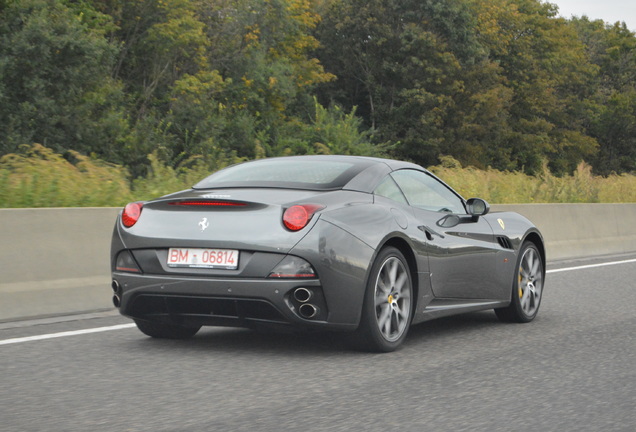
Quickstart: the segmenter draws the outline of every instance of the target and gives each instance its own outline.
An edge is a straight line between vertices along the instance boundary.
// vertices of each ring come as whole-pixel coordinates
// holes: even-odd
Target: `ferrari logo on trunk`
[[[209,226],[209,224],[208,219],[204,217],[198,224],[199,225],[202,232],[206,230]]]

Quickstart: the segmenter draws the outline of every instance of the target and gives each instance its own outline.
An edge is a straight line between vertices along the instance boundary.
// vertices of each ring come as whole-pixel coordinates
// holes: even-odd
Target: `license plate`
[[[238,269],[238,263],[239,251],[235,250],[217,249],[185,248],[170,248],[168,253],[167,264],[170,267],[206,268],[233,269]]]

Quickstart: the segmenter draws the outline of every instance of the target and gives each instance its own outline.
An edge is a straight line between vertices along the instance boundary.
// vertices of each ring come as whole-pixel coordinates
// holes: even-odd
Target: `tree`
[[[248,126],[253,132],[251,141],[233,141],[234,133],[229,138],[241,156],[255,157],[256,147],[274,149],[279,147],[271,144],[278,139],[278,135],[287,122],[307,121],[313,109],[311,92],[316,84],[331,80],[333,76],[325,72],[321,64],[310,54],[319,42],[310,34],[320,19],[309,0],[246,0],[232,1],[226,0],[218,3],[217,14],[208,13],[206,20],[208,35],[212,41],[210,49],[210,64],[224,77],[226,84],[223,103],[230,116],[244,119],[241,128]],[[246,114],[253,120],[247,121]]]
[[[0,11],[0,122],[0,153],[14,152],[21,144],[42,143],[56,150],[73,149],[88,153],[94,151],[103,156],[110,157],[116,152],[115,148],[126,133],[127,123],[118,103],[122,96],[121,89],[110,77],[110,69],[118,49],[104,38],[104,29],[109,19],[84,5],[85,15],[81,9],[72,9],[57,1],[37,0],[23,0],[5,4]]]
[[[598,146],[595,140],[587,135],[587,127],[594,112],[594,104],[591,98],[594,92],[590,85],[597,73],[597,68],[591,65],[584,48],[572,27],[564,19],[556,17],[557,10],[554,5],[536,0],[495,0],[488,2],[468,0],[477,17],[479,39],[488,50],[490,59],[498,65],[507,87],[513,92],[509,112],[509,122],[511,133],[503,146],[509,153],[510,164],[507,168],[524,169],[530,173],[539,172],[544,160],[548,160],[551,170],[561,174],[573,171],[581,160],[593,157]]]
[[[310,2],[303,0],[173,0],[165,1],[152,0],[129,2],[112,1],[103,9],[111,14],[120,27],[110,36],[122,43],[121,55],[114,73],[123,83],[135,102],[131,115],[135,122],[134,129],[126,149],[127,161],[138,167],[131,170],[138,175],[148,166],[146,155],[156,148],[160,157],[175,166],[195,154],[231,154],[252,158],[265,151],[272,156],[279,146],[272,145],[289,121],[308,121],[312,106],[310,90],[315,84],[330,79],[316,59],[310,57],[309,52],[318,42],[309,34],[319,18],[313,11]]]
[[[428,165],[437,163],[439,155],[450,154],[463,162],[484,165],[490,162],[484,158],[489,141],[499,134],[501,120],[505,125],[505,108],[509,95],[497,75],[499,70],[487,61],[485,48],[477,41],[474,17],[464,2],[457,0],[445,1],[344,0],[333,2],[317,32],[322,47],[319,51],[319,58],[329,72],[337,75],[337,81],[322,87],[319,94],[323,104],[332,99],[348,109],[356,107],[378,139],[395,144],[395,154]]]
[[[591,161],[596,172],[605,175],[615,172],[619,173],[636,171],[636,35],[627,29],[624,23],[609,25],[600,20],[592,21],[585,17],[572,20],[580,38],[585,44],[591,62],[599,67],[599,74],[594,86],[598,113],[590,124],[589,132],[600,144],[599,154]]]

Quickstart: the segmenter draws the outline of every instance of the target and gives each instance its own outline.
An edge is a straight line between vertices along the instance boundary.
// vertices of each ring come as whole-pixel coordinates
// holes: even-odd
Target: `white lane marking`
[[[636,259],[629,259],[631,260],[618,261],[602,263],[565,268],[548,270],[547,269],[546,273],[555,273],[559,272],[579,270],[607,266],[616,265],[636,262]]]
[[[4,345],[57,338],[71,336],[117,330],[126,329],[135,327],[134,323],[111,326],[73,331],[71,331],[26,337],[0,340],[0,345]],[[636,262],[636,259],[632,259],[628,260],[595,264],[557,269],[547,270],[546,273],[553,273],[578,270],[598,267],[623,264]]]
[[[72,331],[61,332],[57,333],[40,335],[34,336],[0,340],[0,345],[5,345],[12,344],[56,338],[101,332],[125,329],[135,327],[134,323],[126,324],[111,326]]]

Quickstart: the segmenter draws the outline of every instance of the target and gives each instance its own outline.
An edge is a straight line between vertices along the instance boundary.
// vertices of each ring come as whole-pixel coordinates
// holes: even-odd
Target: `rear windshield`
[[[326,160],[319,157],[301,158],[264,159],[235,165],[219,171],[206,178],[194,186],[195,189],[202,189],[236,187],[269,187],[320,190],[330,190],[341,189],[355,176],[374,162],[362,159]]]

